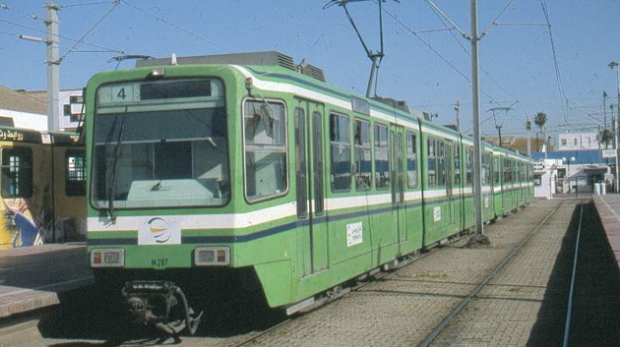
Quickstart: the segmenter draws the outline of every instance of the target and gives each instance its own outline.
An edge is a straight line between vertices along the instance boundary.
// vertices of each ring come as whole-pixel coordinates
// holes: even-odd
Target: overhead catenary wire
[[[470,51],[463,45],[462,41],[454,35],[455,28],[454,23],[452,28],[449,27],[444,19],[445,14],[441,13],[442,14],[438,13],[435,6],[431,6],[435,15],[450,33],[453,38],[462,50],[469,56],[471,55]],[[492,77],[488,71],[482,66],[480,66],[480,70],[496,85],[503,91],[508,95],[518,101],[519,99],[506,90],[504,86]],[[489,95],[487,96],[494,102],[500,105],[502,104]],[[426,0],[427,4],[433,4],[428,0]],[[500,15],[496,19],[502,16]]]
[[[113,4],[117,1],[99,1],[101,2],[83,3],[77,3],[73,4],[61,5],[61,9],[62,8],[80,7],[87,6],[100,5],[109,4]]]
[[[33,13],[29,13],[16,9],[12,7],[7,4],[0,4],[0,9],[9,10],[20,14],[24,16],[25,17],[35,20],[43,21],[45,20],[37,15],[38,14]]]
[[[111,14],[113,10],[117,8],[117,7],[120,3],[121,0],[116,0],[113,5],[95,24],[83,34],[81,38],[63,55],[58,59],[58,63],[62,62],[87,36],[98,26],[104,21],[107,16]]]
[[[175,29],[180,31],[193,37],[201,40],[225,51],[229,53],[233,52],[232,50],[226,47],[190,31],[170,22],[164,18],[153,14],[125,0],[118,0],[122,3],[134,9],[139,12],[167,25]]]
[[[44,30],[29,26],[1,19],[0,18],[0,23],[3,23],[17,27],[45,34],[47,32]],[[108,52],[124,54],[125,52],[122,50],[105,47],[100,45],[91,43],[82,40],[82,44],[85,45],[105,50]],[[76,42],[79,40],[77,39],[63,35],[58,35],[55,37]]]
[[[547,24],[550,41],[552,52],[553,57],[555,74],[556,78],[556,84],[558,91],[558,95],[561,103],[561,107],[565,122],[568,122],[566,118],[567,114],[565,103],[567,99],[564,89],[563,82],[558,60],[554,37],[551,28],[550,18],[545,0],[539,0],[541,5],[544,16]]]

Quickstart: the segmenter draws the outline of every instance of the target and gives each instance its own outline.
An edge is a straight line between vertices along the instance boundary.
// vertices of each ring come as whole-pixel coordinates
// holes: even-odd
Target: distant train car
[[[0,218],[0,249],[21,247],[44,243],[85,239],[85,155],[83,145],[79,145],[77,135],[69,133],[43,133],[31,130],[12,128],[0,128],[0,159],[1,163],[0,184],[1,209]]]
[[[97,286],[123,294],[135,319],[152,323],[168,333],[177,333],[186,326],[193,334],[200,319],[186,298],[220,290],[230,283],[262,292],[269,306],[283,308],[290,314],[338,294],[344,283],[399,265],[421,249],[433,246],[474,226],[473,211],[473,138],[411,115],[402,103],[360,97],[326,83],[320,70],[307,64],[295,65],[290,57],[274,52],[186,58],[172,62],[162,59],[141,61],[135,69],[100,73],[92,77],[87,86],[87,175],[88,251]],[[501,195],[520,188],[534,190],[526,175],[514,176],[515,161],[531,169],[528,158],[485,144],[483,158],[483,198],[485,220],[490,220],[530,201],[532,194],[517,199]],[[172,318],[169,313],[176,302],[181,314]]]

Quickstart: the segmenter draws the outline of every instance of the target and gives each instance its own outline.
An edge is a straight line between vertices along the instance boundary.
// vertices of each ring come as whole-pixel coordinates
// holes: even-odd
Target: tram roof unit
[[[302,75],[307,76],[317,81],[327,83],[323,70],[304,61],[296,65],[293,58],[277,51],[260,52],[241,53],[201,56],[177,57],[173,55],[169,58],[163,58],[145,59],[136,61],[136,68],[177,65],[229,65],[252,66],[271,67],[282,68],[288,74],[296,73]],[[387,106],[392,108],[390,112],[397,110],[402,111],[399,116],[411,119],[416,118],[424,119],[424,112],[417,110],[411,110],[405,101],[396,100],[392,98],[375,96],[368,99],[354,95],[352,93],[339,90],[338,94],[346,94],[354,98],[361,100],[368,100],[369,104],[373,104],[379,108]],[[337,87],[328,83],[329,90],[336,91]],[[268,71],[262,71],[261,77],[267,77]],[[322,90],[326,90],[323,86]]]
[[[262,79],[276,79],[288,78],[287,82],[317,89],[320,93],[336,95],[341,99],[351,99],[352,110],[370,115],[370,109],[364,110],[356,109],[356,101],[368,104],[365,108],[370,108],[390,115],[405,122],[419,118],[423,131],[433,134],[451,137],[455,141],[460,140],[469,145],[473,145],[473,136],[458,132],[455,128],[430,122],[421,110],[411,110],[405,102],[390,98],[378,97],[365,98],[344,90],[336,86],[327,83],[323,71],[319,68],[309,64],[304,60],[296,65],[292,57],[276,51],[266,51],[264,52],[256,52],[198,56],[180,57],[173,56],[166,58],[151,58],[136,61],[136,68],[158,67],[176,65],[234,65],[249,68],[250,73]],[[485,142],[484,146],[485,150],[493,149],[494,152],[502,152],[506,155],[524,157],[519,153],[503,148],[497,148]]]

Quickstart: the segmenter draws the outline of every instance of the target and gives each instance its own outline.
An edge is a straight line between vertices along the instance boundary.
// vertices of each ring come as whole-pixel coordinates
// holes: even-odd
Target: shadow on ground
[[[589,200],[584,200],[583,205],[584,210],[579,249],[569,342],[569,346],[595,346],[599,347],[618,346],[620,339],[620,272],[594,204]],[[579,225],[580,209],[581,205],[577,205],[572,217],[569,228],[564,238],[561,251],[556,261],[538,317],[527,344],[528,347],[541,346],[562,346],[563,343],[575,247]]]
[[[42,337],[77,341],[54,344],[50,346],[60,347],[115,346],[121,345],[137,346],[160,345],[165,341],[166,345],[174,343],[172,338],[167,339],[154,329],[127,324],[126,310],[121,302],[103,302],[99,299],[94,285],[60,295],[60,304],[58,308],[43,317],[39,323],[38,328]],[[231,291],[224,294],[203,299],[202,307],[196,305],[197,310],[205,311],[201,323],[195,336],[223,338],[240,335],[255,331],[262,331],[284,320],[285,316],[281,311],[268,308],[263,298],[236,291]],[[98,340],[107,342],[87,342]]]

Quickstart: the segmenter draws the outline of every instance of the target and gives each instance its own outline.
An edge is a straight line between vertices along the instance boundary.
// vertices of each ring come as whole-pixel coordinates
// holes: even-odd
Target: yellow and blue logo
[[[151,218],[147,223],[148,227],[149,227],[149,231],[155,242],[161,244],[166,243],[170,240],[171,236],[171,232],[168,223],[163,219],[159,217]]]

